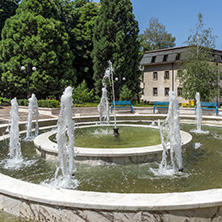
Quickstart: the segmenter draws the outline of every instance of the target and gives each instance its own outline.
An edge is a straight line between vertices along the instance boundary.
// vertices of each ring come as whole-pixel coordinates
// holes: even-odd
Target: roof
[[[179,47],[176,47],[163,49],[148,51],[145,52],[143,57],[140,63],[141,66],[158,64],[171,63],[182,61],[186,60],[186,55],[188,52],[188,47],[190,46],[183,46]],[[222,51],[220,50],[216,50],[214,49],[212,53],[214,57],[215,55],[216,57],[216,61],[220,63],[222,62]]]

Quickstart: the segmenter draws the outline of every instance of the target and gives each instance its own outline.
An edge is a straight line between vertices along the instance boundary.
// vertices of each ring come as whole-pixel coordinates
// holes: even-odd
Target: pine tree
[[[5,21],[12,16],[15,15],[16,11],[16,10],[18,7],[18,2],[21,0],[0,0],[0,32],[1,32],[5,24]],[[0,38],[1,40],[1,35]]]
[[[95,23],[93,40],[94,48],[92,53],[94,65],[94,72],[95,90],[98,95],[101,91],[101,84],[102,80],[105,70],[108,66],[108,61],[111,61],[115,70],[114,77],[119,79],[119,81],[115,83],[116,87],[116,93],[118,99],[122,85],[124,76],[126,79],[124,84],[132,91],[133,95],[140,93],[140,79],[139,81],[140,71],[138,70],[140,57],[139,54],[139,47],[138,34],[139,30],[138,28],[138,24],[132,12],[132,5],[130,0],[101,0],[101,7],[97,18]]]
[[[73,65],[76,68],[77,72],[77,82],[78,84],[82,83],[83,80],[85,80],[89,88],[93,88],[93,62],[91,57],[91,53],[93,49],[93,44],[92,40],[93,36],[93,29],[96,17],[97,17],[99,9],[98,4],[94,3],[89,3],[85,4],[81,7],[75,8],[74,12],[77,16],[78,14],[78,21],[76,26],[72,31],[74,44],[75,48],[74,53],[75,51],[75,59]]]
[[[69,48],[68,42],[69,38],[62,23],[58,20],[58,10],[55,4],[54,0],[23,0],[19,6],[15,16],[8,19],[2,31],[2,39],[0,49],[1,55],[0,62],[0,67],[2,75],[1,78],[4,84],[4,88],[0,90],[3,91],[5,96],[12,97],[16,96],[25,97],[27,85],[27,73],[21,70],[22,65],[27,66],[28,62],[31,62],[37,69],[30,77],[30,91],[36,94],[38,98],[43,98],[52,95],[59,96],[67,85],[74,85],[75,81],[75,72],[72,66],[73,59],[73,55]]]

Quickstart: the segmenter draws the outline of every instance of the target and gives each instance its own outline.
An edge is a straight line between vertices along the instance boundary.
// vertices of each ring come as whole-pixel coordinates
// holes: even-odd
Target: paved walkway
[[[77,116],[76,117],[80,116],[99,115],[98,110],[97,112],[97,107],[77,107],[73,108],[73,116]],[[134,113],[130,113],[130,111],[126,110],[117,110],[116,114],[130,115],[149,114],[153,114],[152,107],[135,107],[134,109]],[[51,109],[43,108],[39,108],[39,119],[49,119],[53,118],[58,117],[59,113],[59,109],[53,109],[53,112]],[[8,124],[10,116],[10,114],[11,106],[0,106],[0,124]],[[19,113],[20,121],[22,122],[27,121],[28,113],[28,112],[27,108],[23,109],[20,109]],[[180,114],[183,115],[195,115],[194,108],[180,108]],[[204,115],[211,118],[216,117],[215,111],[214,113],[207,113],[202,115]],[[221,118],[222,116],[222,108],[221,110],[220,108],[218,117]]]
[[[0,106],[0,124],[5,124],[9,123],[10,114],[11,106]],[[28,113],[29,112],[19,112],[20,121],[27,121]],[[55,117],[55,116],[40,114],[39,117],[39,119],[46,119],[50,118]]]

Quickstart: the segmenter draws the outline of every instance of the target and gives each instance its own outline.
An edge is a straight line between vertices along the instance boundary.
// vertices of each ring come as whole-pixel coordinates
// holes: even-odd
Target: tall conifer
[[[106,69],[108,65],[108,59],[113,63],[114,70],[115,68],[114,78],[118,77],[118,80],[115,85],[116,85],[116,94],[119,98],[120,91],[123,84],[125,84],[132,91],[134,95],[138,94],[140,91],[140,79],[139,81],[140,71],[138,70],[139,62],[139,47],[138,34],[139,30],[138,28],[138,24],[132,12],[132,5],[130,0],[101,0],[101,7],[97,18],[95,23],[93,40],[94,48],[92,53],[94,65],[94,76],[96,93],[100,93],[101,89],[101,84],[102,78]],[[123,77],[127,78],[123,81]]]

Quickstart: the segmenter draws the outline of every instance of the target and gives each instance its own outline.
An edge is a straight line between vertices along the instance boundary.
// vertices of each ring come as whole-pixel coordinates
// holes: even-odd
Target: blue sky
[[[203,15],[203,20],[205,24],[205,28],[212,28],[212,34],[217,36],[216,43],[216,49],[222,50],[222,0],[131,0],[133,7],[133,12],[139,24],[140,33],[143,33],[148,26],[150,18],[154,17],[158,19],[159,23],[164,25],[168,33],[172,34],[173,37],[176,37],[176,46],[183,46],[188,37],[191,33],[191,30],[194,29],[198,21],[198,14],[201,12]],[[94,0],[94,2],[99,2],[99,0]]]

